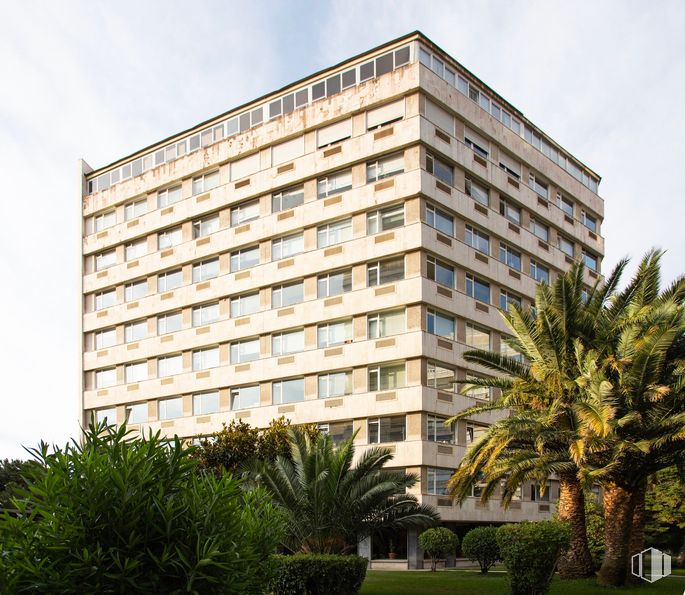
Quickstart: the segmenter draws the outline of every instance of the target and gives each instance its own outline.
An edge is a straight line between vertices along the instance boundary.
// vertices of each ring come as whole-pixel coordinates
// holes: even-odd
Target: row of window
[[[395,69],[410,63],[411,51],[408,45],[323,79],[239,114],[230,117],[226,121],[211,125],[207,128],[131,161],[121,166],[92,178],[88,182],[88,194],[106,189],[122,181],[139,175],[148,170],[223,140],[257,126],[271,119],[286,115],[313,102],[329,97],[356,85],[390,72]]]

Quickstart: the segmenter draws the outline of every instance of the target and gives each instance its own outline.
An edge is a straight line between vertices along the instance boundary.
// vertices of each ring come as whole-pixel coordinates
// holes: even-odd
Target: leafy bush
[[[354,555],[336,555],[298,554],[290,556],[278,555],[272,556],[271,579],[270,587],[276,595],[352,595],[358,593],[365,578],[368,562],[366,558]]]
[[[604,554],[605,547],[604,542],[604,538],[605,522],[602,507],[596,503],[586,500],[585,506],[586,524],[586,529],[589,549],[591,554],[594,568],[596,571],[600,568]]]
[[[18,459],[12,460],[5,459],[0,462],[0,510],[10,507],[10,500],[13,490],[25,484],[23,477],[27,472],[29,467],[36,463],[32,461],[23,461]]]
[[[501,559],[500,550],[496,538],[497,528],[492,526],[474,528],[467,533],[462,540],[462,551],[464,555],[472,561],[478,561],[482,573],[487,573],[490,567]]]
[[[507,577],[512,595],[547,594],[559,557],[570,545],[570,529],[568,524],[555,521],[543,521],[533,522],[525,521],[518,524],[508,524],[497,528],[497,540],[503,561],[507,568]]]
[[[439,527],[426,530],[419,535],[419,544],[422,549],[431,559],[431,571],[435,571],[436,567],[437,559],[443,557],[447,554],[451,553],[456,554],[456,550],[459,542],[457,535],[445,527]]]
[[[55,593],[120,593],[127,592],[170,593],[182,592],[240,593],[262,592],[268,577],[263,568],[282,535],[283,520],[264,491],[247,492],[229,474],[221,478],[196,472],[196,462],[178,440],[168,444],[155,435],[145,440],[132,438],[125,428],[89,427],[81,444],[74,442],[61,450],[42,445],[32,453],[40,462],[29,469],[29,482],[12,501],[19,516],[0,515],[0,593],[34,592]]]

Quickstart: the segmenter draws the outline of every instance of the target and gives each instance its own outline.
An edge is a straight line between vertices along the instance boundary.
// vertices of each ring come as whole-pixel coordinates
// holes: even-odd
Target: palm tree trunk
[[[594,574],[592,557],[588,545],[586,529],[585,503],[584,494],[579,481],[574,473],[564,473],[559,476],[560,487],[559,504],[558,512],[560,520],[568,522],[571,529],[571,547],[560,559],[558,567],[561,578],[566,579],[572,579],[588,577]]]
[[[633,512],[630,539],[629,562],[633,555],[641,552],[644,548],[644,528],[646,519],[645,508],[646,480],[637,486],[633,494]],[[640,578],[635,576],[629,570],[627,578],[629,583],[637,584],[642,582]]]
[[[603,586],[619,587],[625,584],[629,568],[629,558],[634,499],[632,490],[626,486],[611,483],[604,486],[604,494],[603,498],[605,519],[605,552],[603,562],[598,575],[598,583]]]

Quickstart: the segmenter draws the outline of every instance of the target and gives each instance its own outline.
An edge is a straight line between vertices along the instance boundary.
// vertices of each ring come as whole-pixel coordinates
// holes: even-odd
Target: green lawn
[[[420,571],[368,571],[366,579],[360,592],[363,595],[399,595],[403,594],[420,595],[455,595],[459,594],[500,595],[506,593],[506,581],[504,573],[493,573],[483,576],[474,571],[444,570],[433,573]],[[554,595],[589,595],[613,593],[623,595],[641,595],[656,594],[681,595],[685,592],[685,578],[667,577],[651,585],[646,583],[642,586],[617,590],[599,588],[593,580],[567,581],[554,580],[550,593]]]

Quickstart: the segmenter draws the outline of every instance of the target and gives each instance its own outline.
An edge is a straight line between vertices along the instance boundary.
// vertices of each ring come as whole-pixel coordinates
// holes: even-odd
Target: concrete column
[[[358,543],[358,550],[357,554],[362,557],[367,558],[370,563],[372,554],[371,543],[371,537],[369,536],[364,539]]]
[[[423,569],[423,552],[419,546],[418,541],[418,531],[414,528],[407,529],[407,551],[408,569]]]

